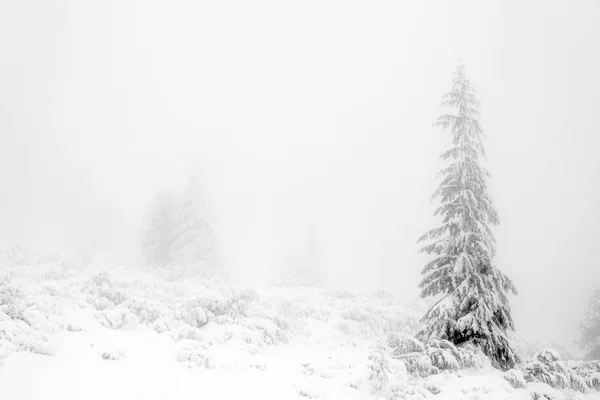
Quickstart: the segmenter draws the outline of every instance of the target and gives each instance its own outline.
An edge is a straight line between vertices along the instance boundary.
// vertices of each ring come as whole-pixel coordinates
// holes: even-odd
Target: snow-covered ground
[[[378,342],[389,332],[414,333],[425,307],[422,302],[396,298],[382,291],[369,296],[318,288],[284,287],[252,288],[228,285],[218,281],[181,277],[171,272],[156,273],[123,266],[109,267],[53,260],[32,265],[0,266],[0,399],[122,400],[179,399],[376,399],[369,357]],[[598,394],[581,395],[571,391],[560,392],[541,384],[529,384],[525,389],[514,389],[499,372],[489,368],[441,374],[422,379],[412,378],[400,368],[392,368],[388,384],[396,387],[394,399],[531,399],[531,390],[552,394],[556,399],[581,398],[600,399]],[[389,391],[381,390],[380,397],[389,397]]]

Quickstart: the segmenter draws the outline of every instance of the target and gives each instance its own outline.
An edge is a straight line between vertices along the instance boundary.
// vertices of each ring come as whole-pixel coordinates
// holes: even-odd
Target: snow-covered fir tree
[[[215,265],[217,261],[216,250],[216,239],[213,222],[206,202],[205,191],[201,184],[200,179],[196,176],[192,176],[186,188],[181,192],[174,205],[175,218],[179,222],[175,234],[175,240],[173,244],[173,257],[174,261],[182,264],[199,262],[208,265]]]
[[[295,281],[300,284],[315,286],[321,282],[321,278],[320,274],[321,264],[318,233],[315,221],[312,221],[309,226],[306,241],[306,253],[304,258],[300,260],[295,271]]]
[[[172,255],[171,251],[174,240],[177,223],[174,210],[175,200],[175,196],[170,190],[160,190],[153,197],[144,216],[144,225],[142,235],[141,249],[146,261],[153,266],[164,266],[168,264],[172,261]]]
[[[509,291],[518,294],[511,280],[498,269],[494,261],[496,242],[490,227],[499,224],[498,214],[488,191],[487,179],[491,176],[482,163],[485,157],[484,134],[478,118],[480,106],[471,83],[466,77],[464,64],[460,63],[454,75],[452,90],[442,97],[442,107],[452,107],[453,113],[441,115],[435,124],[445,130],[450,130],[452,134],[452,147],[441,155],[441,159],[450,162],[438,175],[441,181],[432,198],[441,202],[434,214],[442,217],[442,224],[423,235],[418,242],[429,241],[420,251],[433,257],[422,270],[423,277],[419,285],[422,297],[441,296],[440,300],[427,311],[422,320],[424,327],[417,335],[418,339],[425,342],[435,338],[446,339],[457,345],[468,341],[480,347],[496,367],[507,369],[512,367],[518,358],[506,335],[507,329],[514,329],[508,297]]]
[[[204,191],[198,178],[192,177],[186,187],[179,193],[174,193],[164,190],[158,192],[151,203],[146,218],[146,226],[143,234],[142,249],[147,262],[152,265],[164,267],[172,264],[197,267],[208,272],[218,266],[218,260],[216,252],[216,237],[212,220],[205,200]]]
[[[585,315],[585,319],[581,327],[582,331],[580,340],[578,342],[580,349],[586,352],[585,356],[586,360],[600,360],[600,286],[598,286],[592,294]]]
[[[283,256],[281,260],[282,268],[277,269],[273,275],[273,281],[278,284],[289,285],[316,286],[323,284],[323,277],[321,272],[322,262],[320,248],[320,241],[316,223],[312,221],[307,228],[306,235],[294,242],[293,246]]]

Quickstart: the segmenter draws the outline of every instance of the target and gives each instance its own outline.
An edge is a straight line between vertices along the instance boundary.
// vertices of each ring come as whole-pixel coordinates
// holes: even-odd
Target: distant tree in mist
[[[585,356],[586,360],[600,360],[600,285],[594,291],[589,301],[587,309],[585,313],[585,320],[581,327],[581,338],[577,343],[580,349],[586,352]]]
[[[218,262],[216,251],[216,238],[212,220],[205,199],[203,190],[198,179],[194,176],[180,193],[163,190],[157,192],[150,204],[145,219],[146,221],[142,241],[142,250],[147,262],[151,265],[161,267],[172,265],[196,266],[203,269],[214,268]]]
[[[284,262],[284,267],[277,278],[280,283],[299,285],[316,286],[322,283],[320,244],[316,225],[313,221],[309,227],[306,235],[304,239],[296,249],[287,255],[288,257]]]
[[[147,262],[154,266],[164,266],[168,264],[172,261],[172,248],[175,237],[176,226],[177,224],[174,210],[175,200],[175,196],[170,190],[160,190],[154,196],[149,205],[145,218],[145,227],[142,240],[141,248]]]
[[[310,224],[306,241],[306,253],[303,262],[299,263],[294,272],[295,276],[295,280],[297,283],[309,285],[318,285],[321,281],[320,271],[321,265],[320,248],[316,224],[314,222]]]
[[[429,241],[420,251],[433,257],[422,269],[423,277],[419,285],[422,297],[442,296],[426,313],[422,319],[424,327],[416,337],[425,342],[435,338],[445,339],[455,344],[470,342],[480,347],[496,367],[507,369],[513,367],[518,358],[507,337],[507,329],[515,330],[508,298],[508,293],[518,294],[511,280],[498,269],[494,261],[496,241],[489,226],[499,225],[499,218],[488,189],[489,173],[482,163],[485,157],[484,134],[478,118],[480,106],[472,86],[465,74],[465,66],[461,63],[454,74],[452,90],[442,97],[442,106],[454,109],[454,113],[440,115],[435,125],[452,132],[452,147],[440,156],[443,161],[451,161],[437,174],[441,181],[432,198],[441,202],[434,215],[442,217],[442,224],[424,234],[418,242]]]

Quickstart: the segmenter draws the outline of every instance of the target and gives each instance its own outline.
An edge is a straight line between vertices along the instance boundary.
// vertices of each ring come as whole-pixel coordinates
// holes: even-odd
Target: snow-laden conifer
[[[494,261],[496,242],[490,227],[499,224],[498,214],[488,190],[488,181],[490,174],[483,164],[485,157],[484,134],[478,118],[480,106],[472,86],[465,74],[465,66],[461,63],[456,70],[451,91],[443,96],[442,106],[454,109],[453,113],[441,115],[435,125],[452,132],[452,147],[441,155],[441,159],[450,163],[437,175],[442,181],[432,197],[441,203],[434,213],[442,218],[442,224],[426,233],[418,241],[429,241],[420,251],[433,256],[422,270],[423,278],[419,285],[422,297],[441,295],[441,299],[425,314],[422,320],[425,326],[416,336],[426,343],[432,339],[445,339],[455,344],[470,342],[480,347],[496,366],[505,369],[513,367],[517,357],[506,336],[507,329],[514,329],[508,297],[509,292],[517,293],[512,281],[498,269]]]
[[[206,200],[203,188],[199,179],[193,176],[185,187],[178,194],[165,190],[159,191],[150,204],[146,217],[146,221],[143,233],[142,251],[148,263],[155,266],[164,267],[170,265],[176,265],[184,267],[190,267],[198,272],[209,273],[216,272],[215,268],[220,265],[216,250],[217,246],[214,225]]]
[[[586,352],[586,360],[600,360],[600,285],[594,291],[589,301],[585,315],[585,319],[581,327],[582,330],[580,339],[578,343],[580,349]]]

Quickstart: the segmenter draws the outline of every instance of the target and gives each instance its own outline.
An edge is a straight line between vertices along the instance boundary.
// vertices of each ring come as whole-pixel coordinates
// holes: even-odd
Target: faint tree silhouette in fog
[[[206,203],[204,191],[198,178],[194,176],[189,181],[185,188],[178,193],[167,190],[162,190],[156,193],[149,206],[145,219],[141,248],[147,262],[152,266],[165,267],[172,265],[191,266],[204,271],[214,269],[218,264],[218,258],[216,252],[216,238],[213,222]]]

